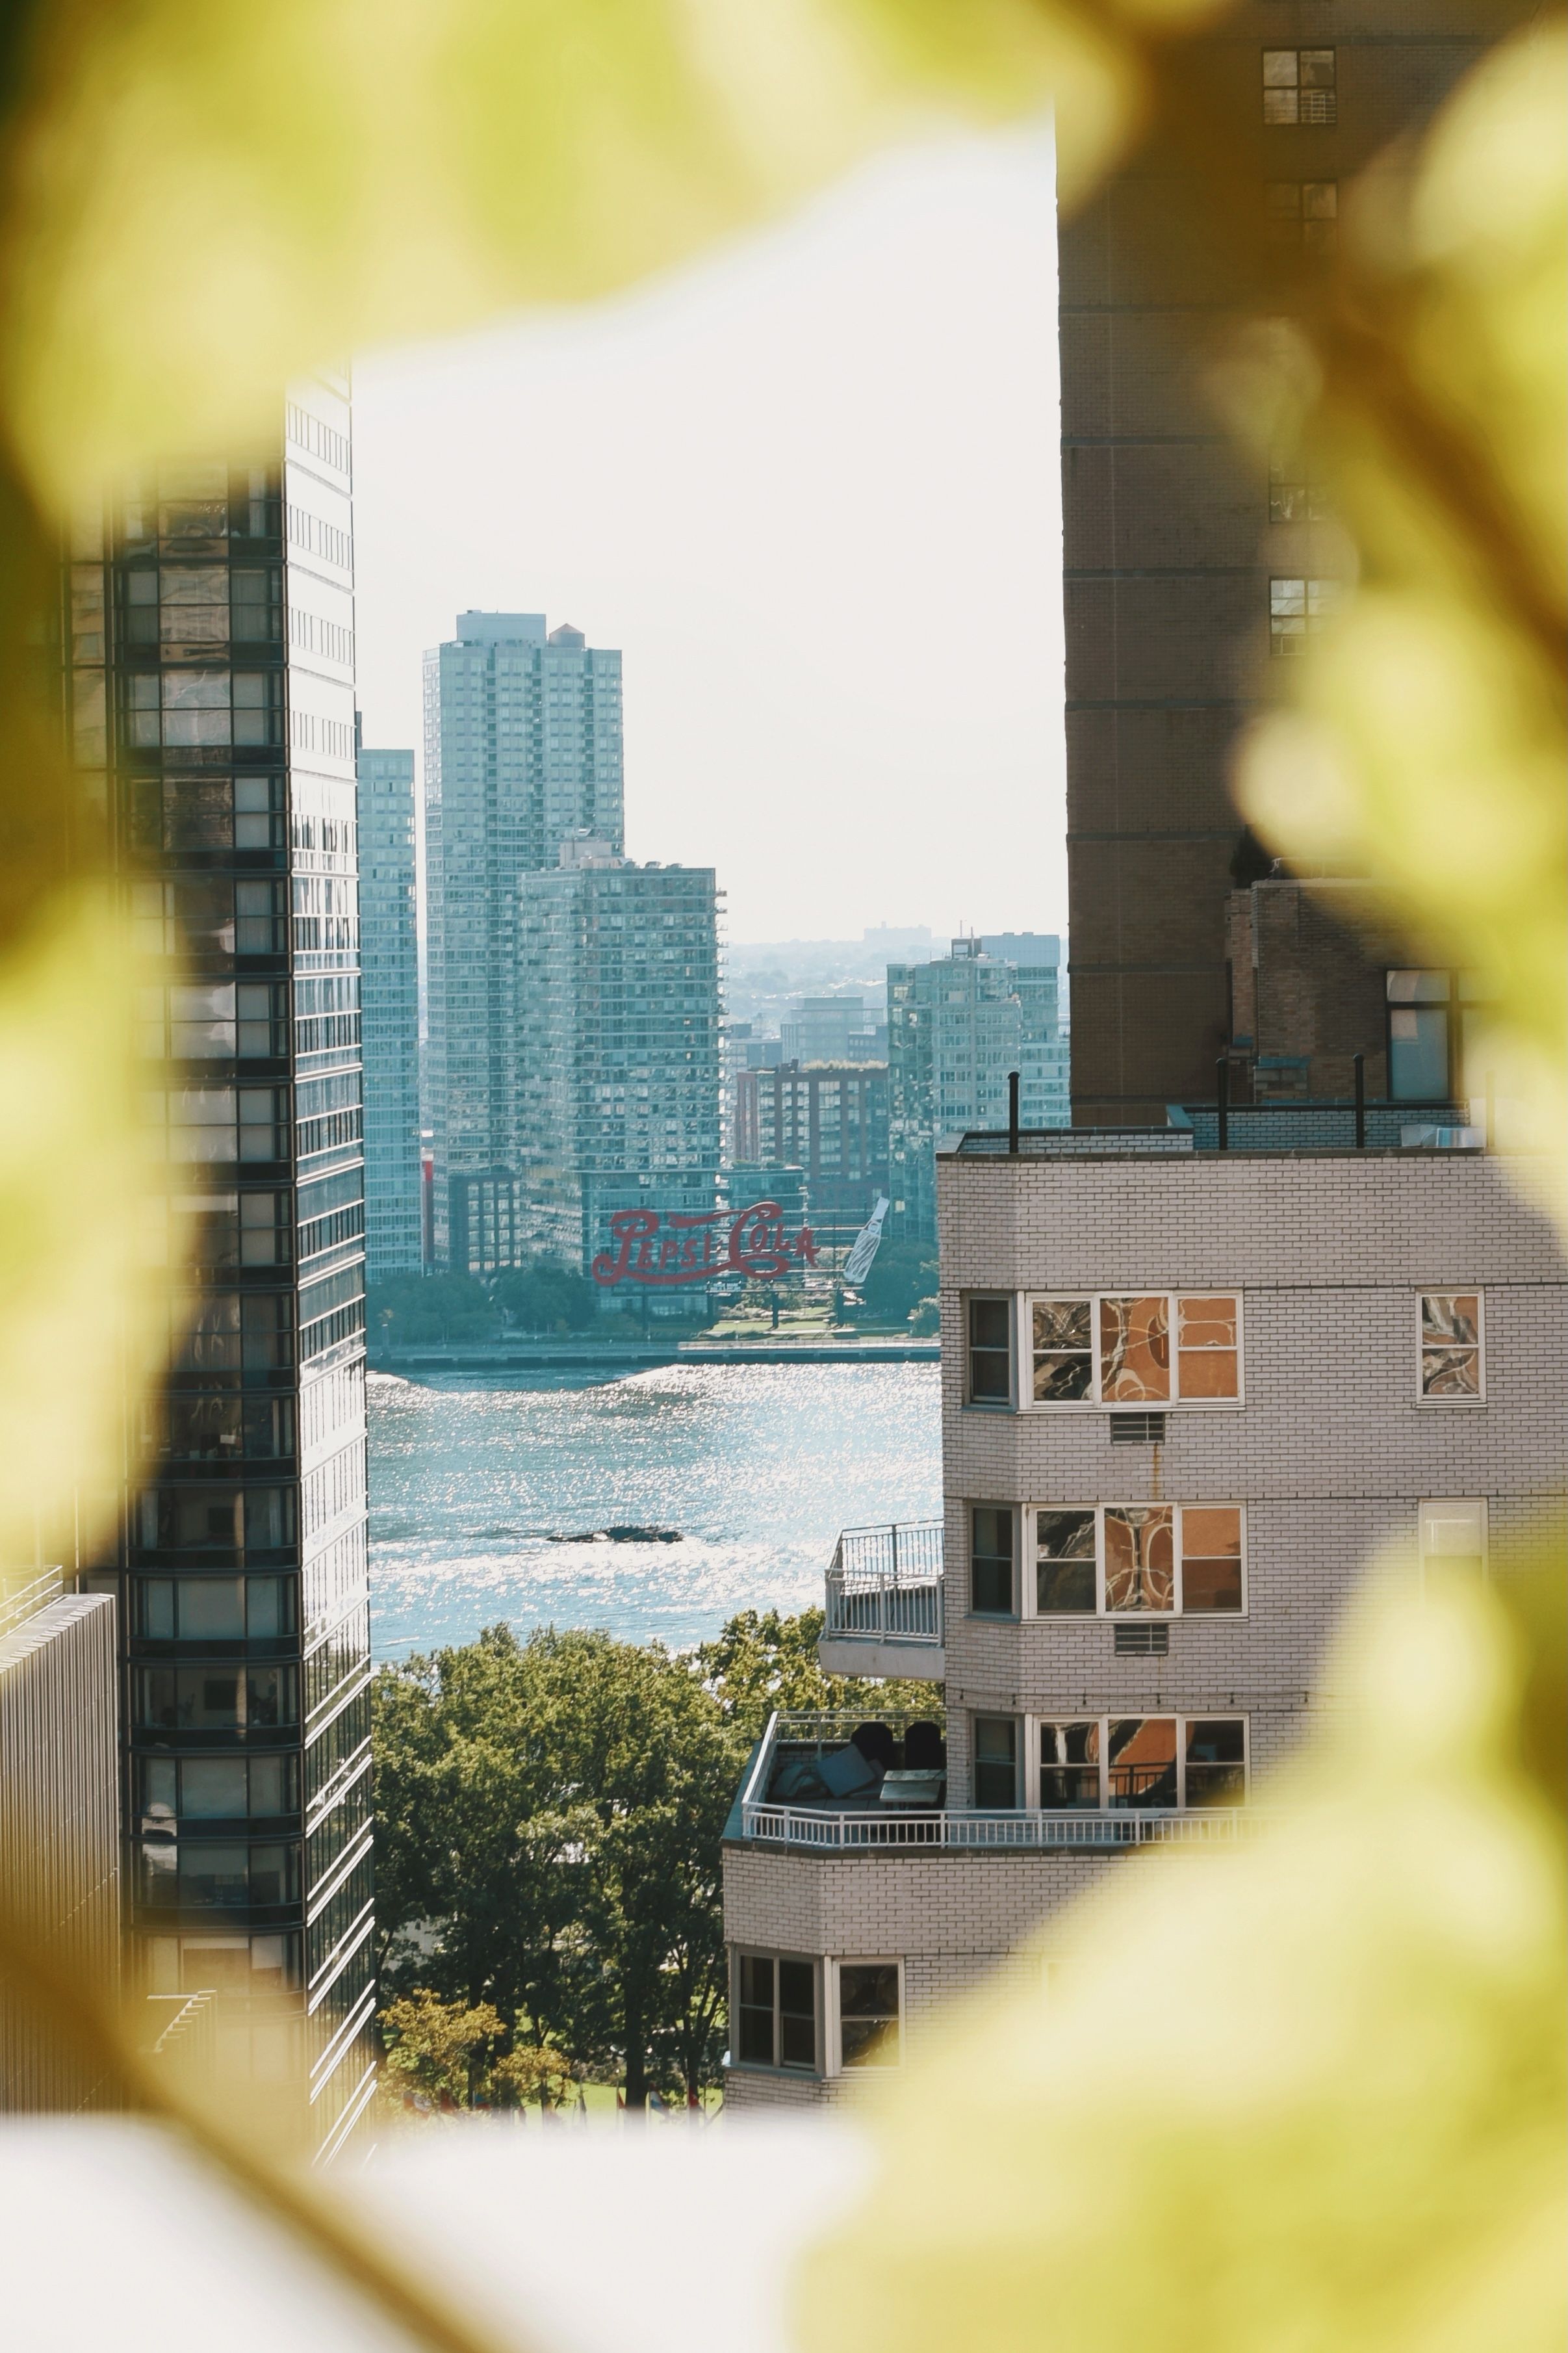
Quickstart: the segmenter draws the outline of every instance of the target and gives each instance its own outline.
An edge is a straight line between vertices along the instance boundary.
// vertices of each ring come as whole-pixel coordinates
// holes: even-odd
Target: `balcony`
[[[945,1804],[945,1762],[931,1762],[941,1746],[940,1727],[909,1711],[889,1711],[871,1723],[857,1715],[774,1712],[754,1756],[726,1831],[726,1837],[821,1852],[910,1849],[962,1851],[1122,1851],[1148,1844],[1229,1845],[1259,1833],[1266,1819],[1247,1807],[1216,1805],[1173,1811],[1134,1801],[1103,1810],[1087,1806],[1058,1810],[949,1809]]]
[[[818,1644],[819,1662],[826,1672],[878,1678],[900,1677],[940,1683],[945,1674],[942,1523],[931,1521],[842,1531],[826,1578],[825,1624]]]

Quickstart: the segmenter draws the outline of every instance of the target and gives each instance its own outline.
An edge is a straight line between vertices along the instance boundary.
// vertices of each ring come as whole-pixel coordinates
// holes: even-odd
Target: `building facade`
[[[1368,1103],[1427,1106],[1435,1113],[1461,1102],[1481,1125],[1498,1117],[1486,1036],[1489,991],[1479,974],[1410,965],[1408,948],[1384,926],[1368,885],[1343,880],[1302,881],[1279,873],[1231,892],[1226,911],[1229,997],[1228,1087],[1232,1101],[1258,1103],[1354,1096],[1359,1057],[1362,1092]]]
[[[886,1062],[790,1062],[742,1074],[742,1087],[750,1096],[745,1130],[757,1140],[750,1157],[762,1163],[800,1168],[806,1180],[812,1225],[818,1242],[831,1247],[850,1242],[889,1187],[888,1072]]]
[[[941,1136],[1006,1123],[1010,1072],[1020,1072],[1020,1123],[1032,1129],[1066,1125],[1069,1117],[1068,1048],[1057,1010],[1060,942],[1051,935],[1010,935],[1030,948],[1026,961],[994,955],[981,938],[955,939],[950,955],[928,963],[889,965],[889,1104],[892,1230],[907,1239],[931,1240],[936,1238],[936,1151]]]
[[[0,1880],[9,1905],[52,1959],[107,2001],[114,2002],[121,1980],[121,1847],[119,1674],[114,1602],[108,1594],[67,1595],[58,1569],[0,1589]],[[0,2115],[72,2112],[108,2102],[92,2064],[66,2051],[0,1975]]]
[[[1135,1846],[1267,1835],[1253,1793],[1316,1720],[1339,1704],[1331,1637],[1372,1557],[1413,1593],[1428,1573],[1500,1574],[1512,1547],[1557,1526],[1563,1487],[1560,1435],[1568,1392],[1559,1344],[1568,1277],[1552,1232],[1480,1150],[1322,1146],[1300,1126],[1289,1151],[1198,1149],[1190,1130],[1035,1138],[1011,1157],[1005,1135],[967,1138],[941,1163],[944,1525],[844,1537],[828,1579],[824,1665],[930,1678],[932,1704],[880,1724],[777,1717],[753,1759],[725,1836],[725,1907],[733,1972],[729,2098],[740,2106],[826,2099],[863,2064],[899,2063],[942,2001],[994,1972],[1041,1968],[1014,1949]]]
[[[720,1013],[716,879],[713,870],[631,862],[603,839],[577,833],[562,841],[554,871],[524,874],[518,883],[517,1092],[520,1129],[517,1227],[525,1253],[552,1255],[585,1271],[610,1242],[609,1219],[618,1209],[641,1208],[702,1217],[717,1204],[720,1165]]]
[[[172,1284],[164,1387],[127,1433],[128,1478],[113,1530],[79,1569],[119,1602],[132,1969],[147,1993],[219,1992],[232,2044],[249,2047],[259,2072],[284,2084],[318,2154],[340,2148],[374,2091],[368,1605],[365,1527],[363,1173],[356,821],[351,417],[347,380],[325,375],[290,391],[269,460],[180,460],[151,469],[73,523],[64,620],[73,754],[107,807],[121,886],[155,979],[142,993],[141,1040],[150,1153],[165,1176],[161,1208]]]
[[[621,654],[587,647],[581,632],[565,625],[547,633],[544,615],[471,612],[458,617],[456,637],[425,657],[425,727],[427,1007],[426,1111],[433,1139],[433,1242],[440,1264],[481,1274],[521,1262],[529,1254],[521,1229],[518,1189],[523,1145],[518,1105],[519,878],[556,868],[563,840],[584,830],[619,853],[624,844]]]
[[[363,1050],[364,1076],[365,1240],[367,1277],[372,1282],[420,1271],[423,1264],[418,940],[414,752],[410,750],[374,750],[361,746],[356,758],[361,943]]]
[[[1241,829],[1226,785],[1236,735],[1330,612],[1345,563],[1321,486],[1288,449],[1253,464],[1226,432],[1203,385],[1217,348],[1243,318],[1288,314],[1335,237],[1341,191],[1374,154],[1426,118],[1500,27],[1503,15],[1482,0],[1414,11],[1387,0],[1344,0],[1331,11],[1245,0],[1192,55],[1181,132],[1152,138],[1061,230],[1060,315],[1069,887],[1074,1119],[1080,1124],[1160,1119],[1165,1103],[1210,1097],[1227,1037],[1226,909]],[[1193,110],[1207,115],[1206,176],[1194,169]]]
[[[847,1062],[885,1060],[887,1050],[886,1024],[867,1008],[864,998],[857,995],[838,994],[802,998],[794,1017],[780,1023],[781,1060]]]

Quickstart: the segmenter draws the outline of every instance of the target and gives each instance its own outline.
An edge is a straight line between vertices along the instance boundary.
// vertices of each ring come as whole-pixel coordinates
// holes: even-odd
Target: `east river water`
[[[484,1625],[601,1627],[622,1638],[681,1647],[712,1635],[731,1615],[747,1607],[795,1609],[821,1601],[823,1574],[840,1527],[937,1516],[941,1507],[938,1368],[930,1365],[679,1366],[585,1386],[581,1377],[547,1377],[527,1386],[422,1385],[378,1373],[369,1375],[371,1588],[373,1649],[378,1659],[471,1640]]]

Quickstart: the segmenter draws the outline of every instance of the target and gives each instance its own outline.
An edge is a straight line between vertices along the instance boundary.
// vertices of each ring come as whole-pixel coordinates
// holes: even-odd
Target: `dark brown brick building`
[[[1060,301],[1073,1109],[1078,1124],[1159,1120],[1168,1101],[1213,1099],[1215,1063],[1229,1041],[1226,910],[1241,827],[1226,788],[1236,734],[1329,606],[1344,562],[1319,490],[1289,464],[1250,466],[1224,433],[1201,382],[1217,345],[1240,320],[1288,311],[1294,281],[1333,247],[1341,188],[1398,133],[1422,121],[1503,26],[1499,10],[1467,0],[1247,0],[1195,54],[1180,101],[1148,144],[1090,206],[1062,227]],[[1332,926],[1339,954],[1356,954],[1352,934]]]

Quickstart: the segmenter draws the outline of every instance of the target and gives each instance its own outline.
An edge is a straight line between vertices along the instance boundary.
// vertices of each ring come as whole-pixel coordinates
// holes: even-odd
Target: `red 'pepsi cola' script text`
[[[775,1201],[759,1201],[738,1212],[718,1211],[697,1215],[630,1208],[610,1217],[611,1248],[595,1258],[591,1270],[594,1281],[605,1288],[630,1282],[655,1288],[707,1282],[731,1274],[767,1281],[817,1263],[815,1239],[808,1226],[786,1237],[782,1208]]]

